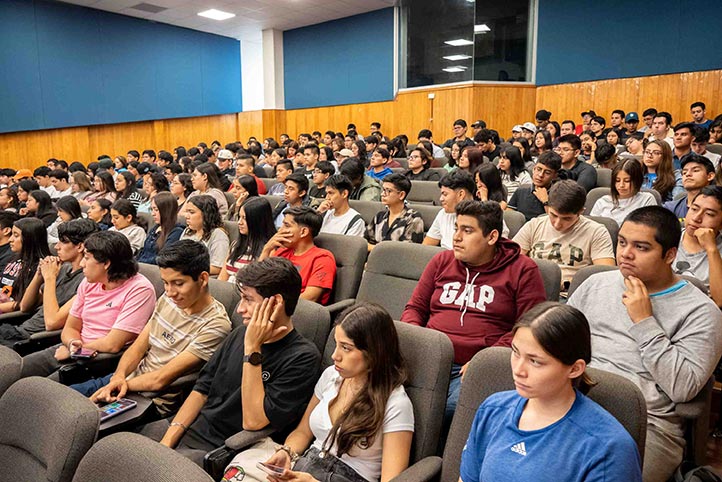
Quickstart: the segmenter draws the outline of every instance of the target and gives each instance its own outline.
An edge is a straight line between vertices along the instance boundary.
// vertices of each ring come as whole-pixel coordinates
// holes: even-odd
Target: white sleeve
[[[406,431],[414,432],[414,423],[413,406],[403,387],[399,385],[392,393],[388,400],[385,412],[383,427],[383,433]]]
[[[321,400],[324,394],[334,382],[335,378],[337,374],[333,365],[326,368],[323,372],[316,384],[314,388],[314,395],[317,399]]]
[[[366,227],[365,221],[362,218],[357,220],[355,224],[351,227],[346,234],[352,236],[361,236],[363,237],[365,233]]]
[[[222,267],[224,264],[229,252],[229,239],[226,233],[220,228],[216,228],[209,239],[208,247],[210,256],[210,262],[211,266]]]
[[[441,229],[440,224],[441,226],[441,219],[445,210],[441,209],[435,218],[431,226],[426,235],[430,238],[440,240],[442,239]]]

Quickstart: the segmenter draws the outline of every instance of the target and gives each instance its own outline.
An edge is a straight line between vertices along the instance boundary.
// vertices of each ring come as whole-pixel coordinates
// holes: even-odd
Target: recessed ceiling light
[[[235,14],[221,11],[216,9],[211,9],[199,13],[196,15],[220,21],[232,18],[236,16]]]
[[[480,25],[475,25],[474,28],[474,32],[477,33],[487,33],[491,31],[491,30],[486,24],[482,24]]]
[[[448,56],[444,56],[443,58],[450,61],[459,61],[468,59],[473,58],[469,55],[452,55]]]
[[[462,46],[473,45],[474,43],[475,42],[463,39],[454,39],[456,40],[445,41],[444,43],[448,45],[455,46]]]
[[[442,69],[442,70],[446,72],[453,73],[462,72],[466,70],[466,69],[459,66],[452,66],[454,67],[450,67]]]

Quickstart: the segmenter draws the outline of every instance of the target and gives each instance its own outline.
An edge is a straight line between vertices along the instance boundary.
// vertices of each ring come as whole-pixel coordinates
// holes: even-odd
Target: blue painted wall
[[[722,17],[722,1],[701,2],[694,0],[657,0],[653,3],[628,0],[606,0],[599,2],[574,0],[540,0],[538,24],[537,85],[542,85],[715,69],[722,68],[722,52],[717,41]]]
[[[394,11],[392,7],[364,14],[283,32],[285,108],[290,109],[393,100],[393,53]]]
[[[229,113],[242,111],[239,42],[233,39],[66,4],[41,1],[1,0],[0,10],[3,26],[0,30],[0,101],[2,109],[0,132],[6,132]]]

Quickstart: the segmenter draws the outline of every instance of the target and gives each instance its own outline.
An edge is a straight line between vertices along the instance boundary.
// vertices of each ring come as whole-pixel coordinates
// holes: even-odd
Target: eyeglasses
[[[662,155],[662,151],[660,150],[645,150],[643,155],[656,156]]]
[[[381,193],[383,195],[388,195],[392,193],[396,193],[400,192],[398,190],[382,188]]]
[[[558,147],[554,149],[557,152],[563,152],[565,153],[574,151],[575,149],[571,147]]]

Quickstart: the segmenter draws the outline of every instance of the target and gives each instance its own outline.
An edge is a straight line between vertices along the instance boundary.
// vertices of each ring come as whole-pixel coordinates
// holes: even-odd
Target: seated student
[[[722,260],[720,256],[722,249],[722,237],[719,233],[722,229],[722,187],[716,186],[706,186],[694,197],[684,220],[684,228],[672,268],[676,274],[693,276],[703,282],[710,291],[710,295],[718,306],[722,306]]]
[[[165,292],[158,300],[152,315],[140,334],[122,356],[114,373],[70,386],[96,402],[113,402],[125,396],[128,392],[151,391],[164,391],[178,377],[201,368],[231,331],[231,324],[224,306],[212,297],[208,289],[210,262],[208,251],[202,244],[189,240],[184,240],[163,248],[156,259],[165,288]],[[171,391],[153,399],[158,415],[165,416],[179,409],[180,391]]]
[[[478,482],[482,480],[587,481],[618,481],[641,482],[641,461],[635,442],[621,424],[600,406],[585,395],[594,384],[584,370],[593,357],[589,325],[583,314],[577,309],[554,302],[544,302],[530,309],[515,324],[513,330],[511,365],[516,389],[490,395],[478,409],[461,457],[460,478],[463,482]]]
[[[692,151],[697,154],[708,158],[713,164],[716,170],[718,168],[722,155],[708,151],[707,146],[710,141],[710,134],[707,129],[700,127],[696,127],[694,130],[694,139],[692,140],[691,147]]]
[[[707,158],[694,153],[691,153],[684,156],[681,161],[682,184],[686,192],[686,196],[683,196],[675,200],[665,202],[663,206],[671,211],[680,219],[684,219],[692,201],[702,188],[713,183],[715,176],[715,170],[711,161]]]
[[[53,189],[51,196],[52,199],[58,199],[65,196],[71,196],[73,193],[72,187],[69,182],[69,175],[67,171],[62,169],[57,168],[50,171],[49,176]]]
[[[257,167],[255,163],[256,161],[253,155],[247,154],[241,154],[236,161],[236,178],[245,175],[249,175],[253,177],[257,185],[257,190],[259,195],[263,195],[268,194],[264,183],[258,176],[257,170],[260,169],[260,174],[265,175],[265,171],[261,167]]]
[[[706,384],[722,354],[722,313],[707,296],[691,284],[675,276],[672,268],[680,238],[680,223],[671,212],[659,206],[648,206],[637,209],[627,217],[620,229],[617,256],[620,269],[593,275],[580,286],[569,299],[568,304],[582,311],[589,321],[593,347],[591,366],[625,376],[639,387],[647,402],[648,418],[643,473],[646,482],[666,482],[682,460],[684,441],[683,421],[675,412],[675,404],[692,400]]]
[[[532,171],[532,186],[519,186],[508,202],[508,206],[524,214],[525,218],[527,222],[536,217],[545,214],[549,199],[548,193],[552,183],[556,180],[558,173],[561,168],[561,157],[557,154],[553,152],[545,152],[539,156],[538,160]]]
[[[520,149],[513,146],[509,146],[501,150],[501,154],[498,162],[498,166],[503,184],[507,192],[507,197],[506,201],[509,201],[520,186],[532,184],[532,179],[525,167],[525,164]]]
[[[121,198],[114,202],[111,208],[111,219],[113,226],[109,231],[117,231],[127,237],[131,244],[131,248],[135,256],[144,245],[146,237],[145,220],[138,218],[136,209],[132,203],[127,199]]]
[[[286,210],[296,207],[304,206],[309,204],[310,198],[307,196],[309,183],[307,178],[302,173],[293,173],[286,177],[284,192],[284,200],[279,203],[274,209],[273,214],[274,224],[277,229],[282,226]]]
[[[574,181],[567,180],[556,183],[549,192],[548,215],[536,218],[525,224],[513,239],[521,248],[522,253],[533,258],[550,260],[559,264],[562,272],[562,283],[570,282],[575,273],[582,267],[590,265],[614,265],[614,253],[610,234],[604,226],[581,215],[584,210],[586,195],[583,188]]]
[[[408,165],[409,169],[403,174],[410,180],[425,181],[437,181],[441,178],[438,172],[429,170],[433,162],[431,155],[423,146],[418,145],[410,152],[408,159]]]
[[[313,185],[309,189],[309,197],[316,199],[325,199],[326,195],[324,182],[337,171],[334,166],[330,161],[319,161],[316,165],[313,172],[312,181]]]
[[[117,353],[134,340],[142,330],[153,311],[155,292],[151,283],[138,272],[138,266],[132,255],[129,240],[119,232],[101,231],[88,236],[84,243],[85,254],[81,264],[85,278],[80,284],[61,335],[62,343],[24,357],[21,377],[57,375],[56,371],[76,352],[83,348],[103,353]]]
[[[326,200],[321,203],[317,209],[319,213],[324,215],[323,222],[320,232],[325,233],[338,234],[354,236],[363,236],[365,232],[366,228],[365,222],[359,213],[354,209],[349,206],[348,197],[352,189],[351,181],[345,175],[333,175],[327,179],[325,183],[326,193]]]
[[[185,207],[186,227],[179,239],[190,239],[204,244],[209,251],[211,263],[210,275],[217,275],[221,270],[228,254],[230,241],[227,233],[224,228],[220,213],[214,199],[209,196],[203,195],[190,198]]]
[[[318,145],[313,143],[311,143],[304,146],[302,150],[303,156],[303,166],[294,171],[303,175],[311,182],[313,176],[313,172],[319,160],[320,153],[320,149]]]
[[[589,215],[611,218],[621,225],[627,215],[632,211],[640,207],[657,204],[655,197],[649,192],[640,192],[643,180],[643,168],[637,159],[626,159],[618,163],[612,171],[612,179],[611,194],[603,196],[596,201]]]
[[[274,256],[287,258],[297,267],[301,275],[302,283],[301,297],[324,305],[328,303],[334,283],[336,271],[336,263],[333,254],[329,251],[315,246],[313,240],[319,234],[323,221],[321,215],[311,208],[304,206],[290,208],[285,214],[281,229],[265,244],[258,261]]]
[[[590,162],[596,150],[597,146],[597,139],[594,133],[589,130],[584,130],[579,136],[581,143],[581,147],[580,158],[586,162]]]
[[[155,224],[150,229],[146,238],[142,249],[138,254],[137,259],[139,263],[156,264],[157,253],[165,246],[169,246],[177,242],[182,234],[184,229],[181,225],[177,224],[178,204],[174,195],[169,192],[159,192],[151,201],[151,213]]]
[[[112,222],[110,210],[111,210],[112,203],[106,199],[99,199],[92,202],[89,207],[87,213],[87,217],[95,222],[101,231],[107,230],[112,226]]]
[[[267,199],[260,197],[256,197],[251,199],[241,207],[238,223],[239,237],[230,247],[230,253],[218,277],[218,280],[236,283],[237,272],[258,259],[266,243],[277,233],[273,222],[271,206]]]
[[[382,241],[401,241],[419,243],[423,242],[424,232],[424,226],[422,217],[418,212],[408,206],[405,201],[412,187],[410,180],[404,174],[396,173],[388,176],[382,181],[382,203],[387,207],[376,214],[373,220],[367,227],[365,235],[368,242],[369,250]]]
[[[582,145],[580,138],[575,135],[571,134],[566,136],[560,136],[557,151],[561,157],[561,167],[569,173],[574,180],[588,192],[596,186],[597,180],[597,174],[596,169],[587,163],[579,160]]]
[[[32,312],[32,316],[19,325],[7,324],[0,324],[0,344],[11,347],[15,342],[27,339],[33,334],[44,330],[51,331],[63,328],[80,283],[84,278],[81,263],[84,253],[84,240],[98,230],[97,225],[89,219],[76,219],[63,224],[59,228],[59,238],[55,246],[58,256],[47,256],[40,260],[38,267],[20,302],[19,309],[24,312]]]
[[[239,211],[242,205],[251,198],[258,196],[257,185],[252,176],[248,175],[244,175],[233,179],[231,185],[230,192],[236,200],[231,205],[225,219],[231,221],[238,221]]]
[[[325,370],[318,381],[301,423],[286,439],[283,447],[277,448],[266,462],[287,469],[280,480],[330,480],[340,477],[343,481],[391,480],[408,467],[414,426],[413,406],[402,385],[406,377],[397,334],[392,319],[384,309],[376,305],[364,303],[352,306],[343,312],[334,333],[336,347],[332,357],[334,364]],[[249,458],[245,453],[240,453],[226,471],[227,476],[238,471],[238,465],[248,473],[247,464],[239,465],[233,464]],[[332,469],[328,468],[329,460],[337,463]],[[259,474],[264,481],[266,476]]]
[[[142,433],[177,451],[202,466],[205,453],[221,446],[228,437],[242,430],[259,430],[269,426],[282,434],[297,424],[311,395],[320,370],[321,357],[316,347],[296,331],[291,317],[296,307],[301,289],[301,277],[291,262],[281,258],[271,258],[251,265],[237,274],[241,295],[237,310],[242,315],[244,326],[233,330],[203,368],[193,390],[173,419],[163,419],[145,426]]]
[[[456,220],[453,250],[446,250],[436,255],[426,267],[401,317],[401,321],[437,330],[447,335],[454,346],[454,361],[446,409],[446,418],[448,423],[456,408],[462,375],[466,365],[479,350],[496,345],[509,346],[513,322],[529,309],[545,299],[545,292],[540,272],[536,264],[529,257],[521,256],[518,244],[501,236],[503,213],[497,202],[464,200],[455,207]]]
[[[592,157],[590,160],[592,167],[597,169],[602,168],[609,169],[613,169],[619,160],[614,146],[607,143],[598,146],[593,153]],[[610,131],[610,134],[614,133],[616,131]]]
[[[491,163],[484,163],[477,166],[472,173],[476,186],[475,199],[482,201],[495,201],[499,203],[503,211],[507,208],[507,194],[503,184],[499,169]],[[505,228],[503,236],[508,236],[508,229]]]
[[[47,229],[47,239],[49,244],[55,244],[58,240],[58,229],[60,225],[74,219],[79,219],[84,217],[78,200],[72,196],[64,196],[56,201],[56,208],[58,216],[55,220]]]
[[[192,177],[193,186],[195,190],[188,196],[187,201],[199,195],[207,195],[212,197],[215,201],[221,217],[225,216],[228,210],[228,202],[221,188],[221,183],[218,176],[218,171],[216,166],[209,163],[204,163],[199,165],[193,170]],[[184,215],[190,203],[186,202],[179,211],[179,215]]]
[[[390,162],[391,158],[388,150],[383,148],[376,148],[370,156],[369,168],[366,173],[378,181],[382,181],[387,176],[394,172],[386,165]]]
[[[443,177],[438,183],[441,191],[439,200],[442,208],[437,215],[423,240],[424,245],[440,246],[445,249],[452,249],[453,245],[453,239],[456,229],[455,225],[456,217],[456,207],[458,203],[464,200],[473,200],[476,189],[474,180],[468,172],[457,169]]]
[[[47,229],[57,218],[57,211],[53,206],[50,196],[46,191],[38,190],[30,191],[26,204],[26,215],[29,217],[34,217],[41,220]]]
[[[15,222],[20,218],[16,212],[2,210],[0,213],[0,273],[3,272],[7,264],[15,259],[17,255],[11,248],[11,241],[12,229]]]
[[[278,183],[273,185],[268,191],[268,195],[283,196],[284,194],[285,181],[288,176],[293,173],[293,165],[292,160],[284,159],[279,161],[276,167],[275,171],[276,175],[275,176]]]
[[[649,189],[653,189],[659,192],[663,201],[671,201],[679,195],[684,192],[680,171],[673,168],[672,159],[672,151],[668,144],[662,140],[657,141],[650,141],[644,151],[643,163],[645,170],[643,188]]]
[[[364,164],[357,158],[349,158],[341,165],[339,173],[348,177],[352,184],[353,189],[348,199],[368,201],[380,201],[381,185],[373,178],[365,174]]]

